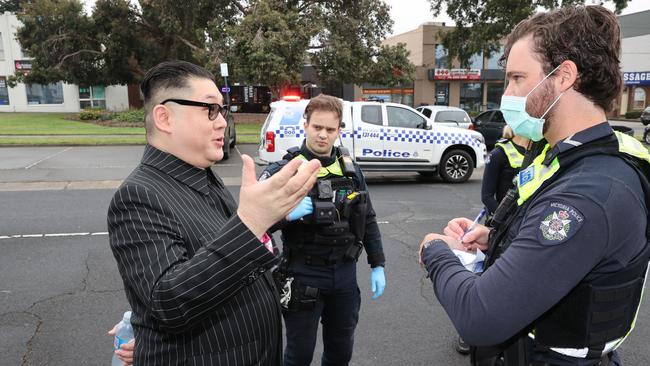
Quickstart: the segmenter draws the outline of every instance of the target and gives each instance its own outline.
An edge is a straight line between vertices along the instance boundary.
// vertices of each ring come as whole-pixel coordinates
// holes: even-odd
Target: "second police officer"
[[[342,121],[342,102],[337,98],[321,94],[310,101],[305,109],[304,118],[305,140],[300,148],[291,148],[281,161],[269,165],[259,177],[265,180],[279,170],[292,159],[319,159],[322,167],[318,175],[317,183],[304,200],[281,222],[274,229],[282,229],[283,263],[279,269],[282,290],[281,299],[286,329],[287,344],[284,355],[284,364],[288,366],[311,364],[316,341],[319,320],[323,327],[323,348],[322,365],[348,365],[353,351],[354,333],[358,320],[360,305],[360,294],[356,277],[356,262],[364,247],[367,254],[367,260],[372,268],[371,277],[373,300],[382,295],[385,286],[384,265],[385,261],[380,234],[363,174],[358,166],[352,160],[345,149],[333,146],[340,133]]]

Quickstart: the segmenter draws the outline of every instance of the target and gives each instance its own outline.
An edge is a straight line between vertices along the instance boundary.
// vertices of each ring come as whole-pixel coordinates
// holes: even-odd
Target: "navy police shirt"
[[[430,275],[435,293],[463,339],[472,345],[496,345],[508,339],[533,322],[557,303],[584,279],[596,278],[622,269],[639,254],[646,244],[647,213],[641,184],[636,172],[617,156],[591,155],[576,161],[559,175],[548,189],[539,195],[533,196],[511,226],[507,239],[511,244],[489,269],[479,276],[465,269],[447,245],[432,245],[423,252],[423,260]],[[576,146],[614,133],[608,123],[604,122],[564,139],[548,152],[550,159]]]

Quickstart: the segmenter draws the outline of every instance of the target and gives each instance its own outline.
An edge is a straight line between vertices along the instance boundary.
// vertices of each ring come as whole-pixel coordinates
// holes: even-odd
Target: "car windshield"
[[[456,122],[460,123],[465,122],[470,122],[468,115],[463,111],[441,111],[436,114],[435,119],[436,122]]]

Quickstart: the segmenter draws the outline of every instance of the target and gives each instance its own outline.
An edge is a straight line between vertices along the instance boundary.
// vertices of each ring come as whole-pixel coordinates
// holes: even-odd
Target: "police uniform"
[[[482,201],[486,208],[489,214],[493,214],[506,193],[513,185],[513,180],[523,163],[524,155],[526,151],[524,147],[514,144],[511,140],[501,139],[496,143],[494,148],[486,160],[486,164],[483,176],[481,193]]]
[[[488,260],[491,265],[480,277],[464,269],[448,246],[434,241],[423,252],[423,259],[433,284],[435,293],[461,335],[470,345],[481,346],[504,344],[502,348],[517,353],[528,361],[518,364],[565,365],[607,365],[610,361],[601,359],[603,355],[615,356],[613,351],[631,331],[639,301],[649,257],[647,197],[644,193],[643,176],[623,158],[623,152],[640,157],[634,160],[642,168],[647,169],[649,153],[636,141],[626,136],[616,136],[606,121],[558,142],[553,148],[546,147],[527,169],[518,174],[518,198],[515,211],[510,217],[501,240],[493,241],[498,233],[492,232]],[[516,344],[519,350],[507,347]]]
[[[360,295],[356,277],[356,260],[364,247],[370,267],[384,266],[385,262],[380,235],[373,208],[367,193],[366,183],[359,167],[351,161],[346,175],[339,148],[334,147],[331,156],[326,158],[316,156],[309,151],[303,142],[302,148],[291,148],[283,160],[269,165],[261,175],[261,179],[271,176],[292,159],[297,158],[306,160],[320,159],[321,165],[317,183],[308,195],[312,198],[314,213],[296,221],[279,223],[272,230],[282,229],[283,253],[284,264],[280,268],[286,291],[283,295],[283,315],[285,322],[287,344],[284,357],[285,365],[310,365],[317,337],[318,321],[322,321],[324,350],[322,358],[322,365],[347,365],[352,355],[354,334],[360,307]],[[328,221],[328,216],[333,212],[334,218]]]

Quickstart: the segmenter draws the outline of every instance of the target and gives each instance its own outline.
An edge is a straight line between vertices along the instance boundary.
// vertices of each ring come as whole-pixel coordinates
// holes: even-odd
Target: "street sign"
[[[222,63],[220,64],[221,76],[224,77],[228,77],[228,67],[227,63]]]
[[[222,93],[229,93],[230,91],[230,87],[222,87],[221,90]]]

